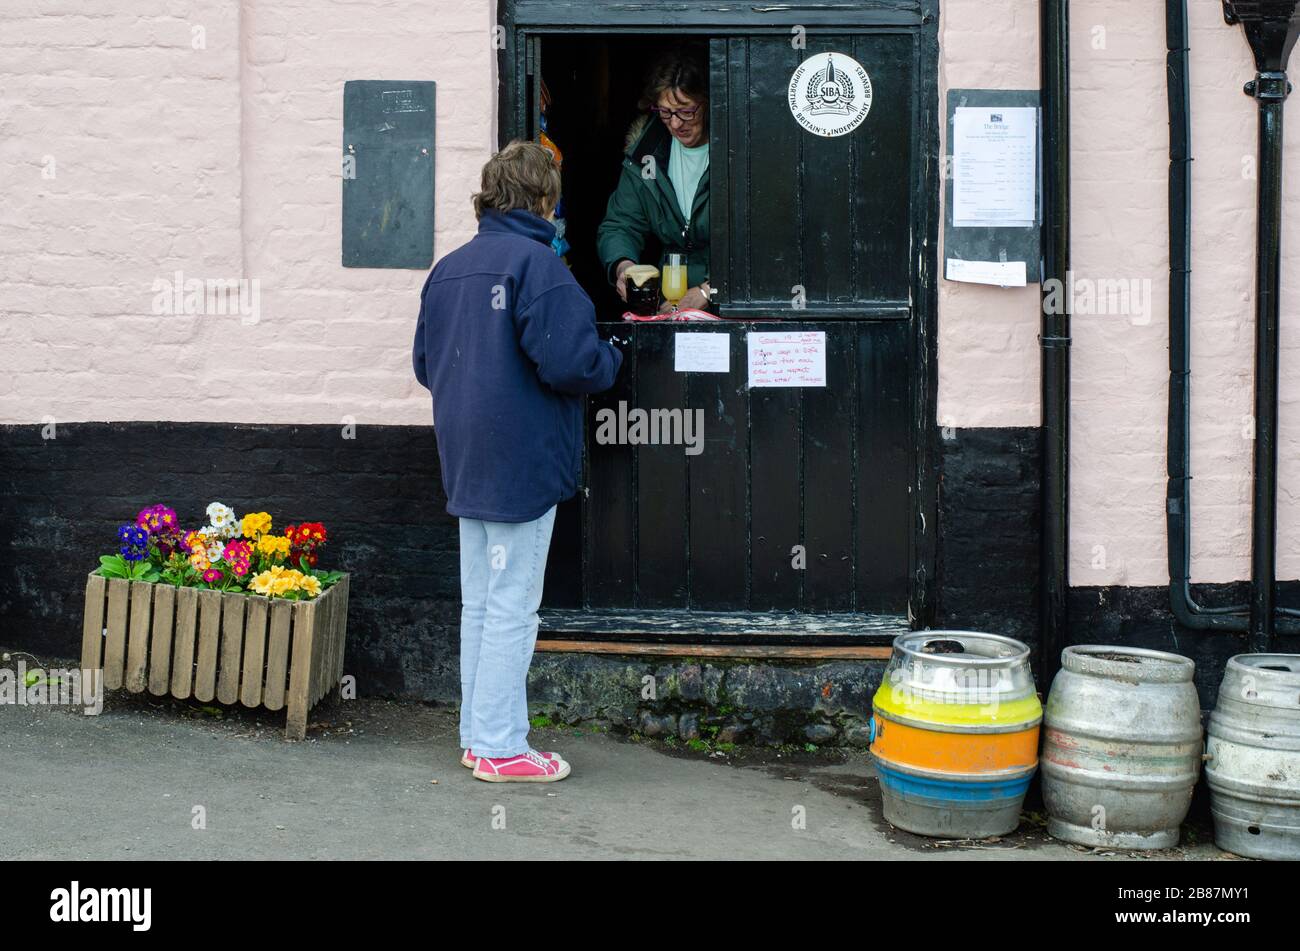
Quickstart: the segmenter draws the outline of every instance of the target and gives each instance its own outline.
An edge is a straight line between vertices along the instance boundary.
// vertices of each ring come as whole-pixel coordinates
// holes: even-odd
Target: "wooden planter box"
[[[104,688],[171,696],[277,710],[287,707],[286,738],[299,740],[305,737],[308,712],[328,692],[337,699],[342,672],[346,632],[349,578],[346,574],[314,601],[294,601],[90,575],[86,584],[81,667],[103,670]]]

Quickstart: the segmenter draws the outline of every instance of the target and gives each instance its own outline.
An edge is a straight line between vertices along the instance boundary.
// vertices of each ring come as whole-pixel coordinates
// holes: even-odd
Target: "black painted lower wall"
[[[268,510],[279,527],[302,520],[323,521],[332,537],[320,564],[353,572],[346,668],[357,677],[358,693],[440,699],[458,693],[457,642],[459,584],[456,522],[446,514],[432,427],[267,426],[173,423],[59,424],[52,439],[43,439],[41,426],[0,427],[0,643],[37,654],[73,658],[79,653],[84,576],[98,564],[98,555],[115,551],[116,527],[158,501],[174,507],[185,527],[198,527],[211,500],[225,502],[239,514]]]
[[[100,554],[113,551],[116,527],[155,501],[172,505],[187,524],[198,524],[209,501],[223,501],[239,511],[268,510],[280,525],[305,519],[324,521],[333,537],[322,564],[354,572],[346,665],[361,694],[453,702],[458,698],[458,570],[456,522],[445,512],[432,427],[357,427],[155,423],[59,425],[49,440],[40,426],[0,426],[0,646],[28,651],[42,659],[77,657],[84,581]],[[594,721],[648,733],[729,741],[865,743],[864,725],[883,663],[718,661],[538,653],[530,681],[535,706],[568,722]],[[993,631],[1036,644],[1038,433],[1034,428],[950,430],[942,437],[936,626]],[[1242,636],[1188,631],[1173,621],[1165,588],[1072,588],[1071,641],[1128,644],[1176,651],[1195,659],[1203,706],[1211,708],[1224,661],[1245,648]],[[1197,597],[1210,604],[1244,600],[1244,584],[1199,588]],[[1280,638],[1276,649],[1300,652],[1300,638]],[[647,675],[658,685],[654,701],[642,698]],[[1288,582],[1282,594],[1300,602],[1297,583]]]

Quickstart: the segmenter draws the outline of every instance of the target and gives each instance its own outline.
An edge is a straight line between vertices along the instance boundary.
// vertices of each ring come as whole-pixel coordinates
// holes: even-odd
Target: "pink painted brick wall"
[[[423,271],[353,270],[339,266],[340,147],[343,82],[354,78],[438,81],[436,253],[442,254],[473,235],[467,199],[496,138],[492,0],[377,0],[373,2],[181,0],[8,0],[0,9],[0,158],[6,169],[0,225],[0,420],[177,420],[424,424],[430,419],[427,395],[409,378],[408,351]],[[1074,322],[1073,579],[1076,584],[1164,584],[1164,451],[1167,378],[1164,47],[1160,0],[1078,0],[1072,5],[1074,265],[1080,279],[1150,279],[1147,317],[1077,316]],[[1251,442],[1241,434],[1251,408],[1254,181],[1245,175],[1254,152],[1254,109],[1239,88],[1254,72],[1241,32],[1223,25],[1217,3],[1194,0],[1194,468],[1195,580],[1230,580],[1247,574]],[[1038,424],[1038,292],[940,283],[940,422],[954,427]],[[1029,0],[948,0],[943,6],[941,92],[950,87],[1037,88],[1037,5]],[[1300,575],[1300,441],[1296,282],[1290,275],[1300,218],[1289,213],[1284,263],[1282,484],[1279,534],[1283,577]],[[260,320],[249,326],[235,316],[155,315],[153,283],[180,271],[187,277],[259,280]],[[1300,151],[1290,148],[1293,182]]]
[[[1164,3],[1159,0],[1076,0],[1071,6],[1073,266],[1077,279],[1150,281],[1146,313],[1074,316],[1072,345],[1071,582],[1077,585],[1159,585],[1167,583],[1165,524],[1165,449],[1168,388],[1167,107],[1165,92]],[[1248,576],[1252,441],[1244,436],[1252,409],[1255,180],[1249,176],[1255,154],[1255,106],[1240,91],[1255,69],[1241,30],[1223,24],[1220,3],[1192,0],[1193,220],[1193,580],[1228,581]],[[940,286],[939,421],[952,426],[1036,426],[1039,421],[1039,290],[989,288],[944,282]],[[942,87],[1037,88],[1037,4],[1022,0],[949,0],[944,5]],[[1282,407],[1278,577],[1300,577],[1300,365],[1295,316],[1300,285],[1292,276],[1300,241],[1300,217],[1287,211],[1283,248]],[[1300,155],[1292,122],[1287,137],[1289,184],[1300,175]]]
[[[492,0],[370,0],[366,2],[183,0],[7,0],[0,8],[0,158],[6,169],[0,242],[0,348],[7,354],[0,375],[0,420],[14,424],[56,420],[192,420],[250,422],[337,422],[423,424],[431,421],[427,394],[411,377],[409,351],[424,270],[344,269],[340,264],[342,85],[350,79],[437,80],[436,253],[445,253],[475,233],[468,198],[496,139]],[[180,270],[186,278],[259,280],[259,320],[244,324],[238,315],[156,315],[153,283]]]

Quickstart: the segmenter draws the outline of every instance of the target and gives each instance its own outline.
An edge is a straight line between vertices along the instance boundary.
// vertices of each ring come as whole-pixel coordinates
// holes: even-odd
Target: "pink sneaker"
[[[474,769],[478,758],[472,754],[471,750],[467,748],[463,752],[460,761],[461,765],[467,768]],[[561,758],[558,754],[550,751],[542,751],[540,755],[549,760],[560,760]]]
[[[473,773],[474,778],[490,782],[552,782],[564,779],[570,772],[570,765],[561,759],[548,759],[536,750],[530,749],[524,754],[512,757],[497,758],[479,757]]]

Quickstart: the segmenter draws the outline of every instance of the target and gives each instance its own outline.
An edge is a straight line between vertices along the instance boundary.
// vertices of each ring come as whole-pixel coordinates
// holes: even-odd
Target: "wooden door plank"
[[[637,570],[635,606],[686,608],[687,604],[687,456],[682,445],[641,445],[636,449]],[[637,386],[636,407],[651,412],[658,410],[687,412],[685,375],[674,371],[675,327],[662,325],[639,328],[635,338],[637,350]]]
[[[856,504],[859,514],[856,542],[856,584],[859,610],[884,612],[907,611],[911,518],[910,477],[912,429],[909,396],[909,328],[900,324],[862,325],[859,334],[856,372],[860,397],[855,451],[858,461]]]
[[[825,332],[826,386],[802,388],[803,478],[807,564],[804,581],[804,610],[814,613],[833,613],[853,609],[854,554],[853,439],[855,427],[855,321],[801,325],[801,329]],[[872,521],[879,513],[865,511],[859,516]]]
[[[688,457],[690,562],[690,607],[699,609],[738,608],[746,604],[749,567],[747,522],[749,517],[748,478],[749,434],[745,335],[741,327],[727,323],[731,373],[693,373],[688,375],[688,405],[693,413],[700,409],[703,422],[702,452]],[[706,329],[692,332],[717,332]]]
[[[633,592],[635,572],[634,502],[635,496],[633,447],[626,444],[600,444],[598,428],[605,411],[613,412],[616,430],[620,403],[634,406],[637,362],[635,345],[623,346],[624,359],[616,382],[609,391],[588,397],[587,438],[588,496],[585,501],[585,529],[590,555],[586,560],[584,589],[587,603],[592,606],[617,606],[629,603]],[[635,336],[639,329],[616,325],[619,337]],[[608,325],[602,325],[603,337],[613,330]]]
[[[806,544],[802,529],[801,450],[799,390],[795,388],[761,387],[749,391],[750,417],[751,543],[751,608],[755,610],[793,610],[799,608],[806,561]],[[804,546],[802,554],[795,547]]]
[[[801,130],[797,137],[801,147],[801,157],[797,167],[795,189],[801,196],[802,234],[800,279],[809,305],[845,303],[853,299],[853,280],[858,262],[853,239],[862,227],[871,227],[871,223],[856,221],[854,213],[855,164],[859,150],[875,148],[873,139],[853,133],[830,137],[807,134]],[[803,58],[822,53],[840,54],[851,48],[852,37],[841,35],[811,35]],[[901,185],[909,178],[906,166],[897,169],[894,177]],[[843,55],[834,55],[832,61],[841,62]]]
[[[913,272],[913,257],[919,256],[920,238],[912,240],[912,173],[921,160],[913,155],[914,124],[916,120],[915,62],[917,54],[916,39],[905,34],[862,34],[853,39],[854,58],[868,71],[873,87],[873,107],[855,132],[854,185],[845,202],[852,205],[852,243],[858,281],[858,296],[867,299],[908,301]]]

